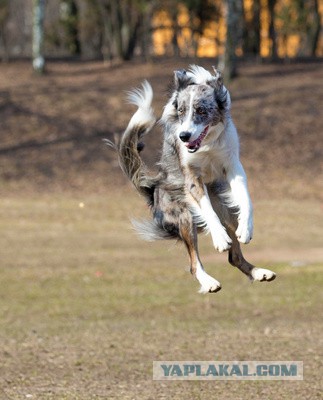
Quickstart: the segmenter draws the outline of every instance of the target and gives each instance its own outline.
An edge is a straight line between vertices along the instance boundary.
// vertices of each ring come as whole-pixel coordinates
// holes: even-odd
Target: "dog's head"
[[[230,108],[230,96],[227,90],[224,86],[221,75],[214,67],[214,75],[200,66],[191,66],[188,71],[183,70],[175,71],[175,75],[174,79],[175,89],[171,101],[173,108],[173,121],[177,126],[176,133],[180,139],[191,153],[196,152],[200,147],[206,136],[211,134],[219,123],[224,122],[225,117]]]

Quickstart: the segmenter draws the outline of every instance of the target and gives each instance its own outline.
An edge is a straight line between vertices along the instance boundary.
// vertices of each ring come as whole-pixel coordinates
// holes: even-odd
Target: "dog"
[[[247,186],[247,178],[239,157],[239,141],[237,132],[230,113],[231,103],[230,93],[224,85],[220,72],[213,67],[213,74],[198,65],[193,65],[187,70],[175,71],[172,93],[158,122],[152,109],[153,91],[147,80],[142,83],[142,88],[133,90],[129,95],[129,101],[137,107],[118,145],[114,145],[118,152],[120,166],[135,187],[146,199],[151,209],[153,219],[145,221],[134,221],[134,226],[145,240],[166,239],[179,239],[185,244],[190,260],[190,271],[200,284],[200,293],[215,293],[221,289],[222,284],[205,272],[199,256],[197,235],[202,231],[210,232],[215,249],[220,252],[229,251],[228,262],[239,269],[253,281],[271,281],[277,277],[275,273],[267,269],[257,268],[245,260],[239,243],[249,243],[253,234],[253,210]],[[157,123],[163,127],[164,137],[161,158],[158,164],[158,173],[152,175],[139,155],[144,146],[141,140]]]

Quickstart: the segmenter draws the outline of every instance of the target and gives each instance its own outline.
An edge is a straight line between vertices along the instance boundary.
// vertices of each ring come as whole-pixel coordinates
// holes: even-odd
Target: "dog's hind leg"
[[[190,260],[190,270],[192,274],[199,282],[201,286],[199,293],[215,293],[221,289],[221,284],[215,279],[206,273],[200,260],[198,251],[197,240],[197,231],[196,227],[191,218],[191,216],[187,216],[187,219],[182,217],[179,224],[179,233],[181,238],[184,242],[189,254]]]
[[[245,259],[242,253],[240,244],[235,235],[235,231],[228,230],[230,231],[228,232],[232,239],[232,245],[229,250],[229,254],[228,259],[231,265],[235,266],[242,272],[249,277],[250,280],[255,281],[253,280],[260,281],[271,281],[275,279],[276,275],[273,271],[266,269],[256,267],[251,264],[247,261]]]

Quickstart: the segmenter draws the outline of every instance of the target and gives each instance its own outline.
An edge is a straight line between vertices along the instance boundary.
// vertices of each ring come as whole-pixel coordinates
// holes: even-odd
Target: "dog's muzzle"
[[[179,138],[185,143],[185,145],[190,153],[193,153],[197,151],[200,147],[203,140],[207,134],[210,126],[206,126],[200,135],[196,140],[192,141],[190,141],[190,139],[192,135],[190,132],[184,131],[179,134]]]
[[[184,131],[179,134],[179,138],[184,142],[188,142],[191,136],[191,133],[186,131]]]

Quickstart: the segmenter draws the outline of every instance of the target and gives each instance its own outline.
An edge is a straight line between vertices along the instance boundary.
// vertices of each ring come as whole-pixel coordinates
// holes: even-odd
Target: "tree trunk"
[[[81,48],[79,38],[79,34],[78,30],[79,26],[79,14],[77,5],[74,0],[64,0],[64,12],[61,12],[60,22],[62,26],[62,29],[64,29],[66,46],[72,55],[79,55],[81,52]]]
[[[44,73],[45,67],[45,60],[43,54],[44,30],[45,5],[45,0],[33,0],[33,44],[32,42],[33,67],[35,71],[40,74]]]
[[[260,33],[260,10],[261,6],[260,4],[260,0],[253,0],[253,13],[251,21],[246,21],[244,16],[243,39],[243,51],[244,55],[250,55],[258,57],[260,54],[260,40],[261,42]]]
[[[226,37],[225,50],[223,56],[221,56],[219,64],[219,68],[223,73],[224,79],[228,81],[232,79],[237,76],[237,61],[236,50],[240,42],[242,35],[242,0],[226,0],[224,5],[225,7],[225,16],[227,31]]]
[[[9,60],[9,51],[7,41],[7,36],[6,27],[9,16],[9,2],[7,1],[2,1],[4,2],[0,2],[0,52],[2,47],[2,62],[8,62]]]
[[[311,55],[316,57],[316,53],[319,41],[319,38],[321,30],[321,20],[319,11],[319,7],[318,0],[314,0],[314,14],[313,23],[314,21],[312,32],[311,54]]]
[[[122,16],[120,8],[120,2],[118,1],[112,1],[111,4],[111,14],[112,20],[111,20],[113,32],[112,31],[113,37],[112,39],[114,43],[115,56],[120,59],[124,58],[123,57],[123,42],[122,33],[123,29],[122,24]]]
[[[254,5],[253,26],[254,27],[253,34],[253,41],[252,39],[253,47],[252,45],[253,52],[256,56],[260,56],[260,52],[261,34],[260,29],[261,31],[260,22],[260,13],[261,7],[260,0],[254,0]]]
[[[114,56],[113,51],[111,37],[112,39],[112,27],[110,15],[109,11],[109,7],[104,0],[97,0],[97,4],[98,4],[102,27],[102,37],[101,44],[102,42],[101,50],[104,62],[108,62],[112,60]]]
[[[319,11],[318,0],[312,0],[310,6],[311,7],[307,7],[307,12],[305,25],[302,30],[301,41],[300,47],[298,51],[298,56],[313,56],[315,57],[318,44],[321,27],[321,24]],[[299,13],[304,15],[305,9],[305,0],[301,0],[299,3]]]
[[[172,14],[172,26],[173,32],[172,39],[173,55],[176,57],[180,56],[180,50],[178,42],[179,27],[178,22],[178,12],[177,7],[174,7]]]
[[[133,29],[128,33],[127,42],[127,46],[123,55],[123,59],[125,60],[129,60],[133,58],[135,49],[137,43],[141,25],[142,25],[142,15],[138,16],[137,20],[134,26],[128,27]]]
[[[3,63],[5,63],[9,61],[9,52],[7,42],[7,38],[4,25],[3,27],[2,25],[0,28],[0,50],[2,47],[2,52],[1,59]]]
[[[147,3],[143,13],[143,22],[141,26],[140,36],[141,54],[142,57],[145,62],[149,61],[151,59],[152,39],[152,26],[153,14],[155,9],[156,3],[155,1],[151,1]]]
[[[271,40],[272,45],[271,52],[271,58],[274,60],[278,58],[277,48],[277,44],[275,24],[275,10],[276,0],[268,0],[268,5],[270,17],[269,32],[269,36]]]
[[[133,56],[138,40],[138,33],[142,20],[142,13],[136,8],[137,4],[131,0],[126,1],[128,2],[112,1],[111,4],[111,14],[112,40],[115,57],[122,60],[130,60]]]

